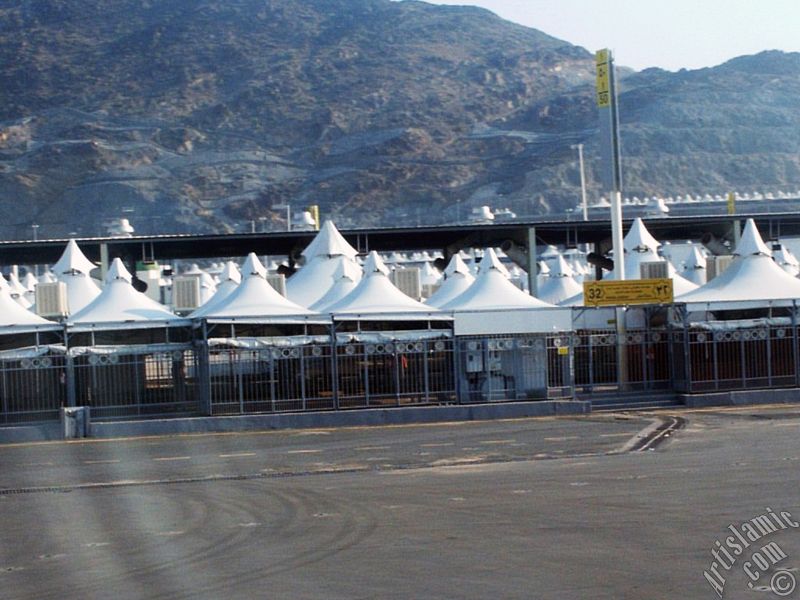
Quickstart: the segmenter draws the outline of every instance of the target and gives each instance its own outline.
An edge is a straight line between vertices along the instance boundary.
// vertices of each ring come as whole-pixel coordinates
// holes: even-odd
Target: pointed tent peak
[[[342,279],[348,279],[354,282],[358,282],[360,280],[362,273],[362,269],[356,262],[349,260],[340,260],[337,266],[333,277],[335,281]]]
[[[52,283],[56,281],[58,281],[57,280],[52,271],[47,271],[41,275],[39,279],[39,283]]]
[[[302,251],[302,255],[307,261],[317,256],[331,256],[344,255],[351,259],[357,255],[357,251],[349,244],[337,229],[332,221],[326,220],[323,224],[320,230],[308,246]]]
[[[479,265],[479,274],[482,275],[492,270],[496,270],[503,274],[505,277],[509,278],[510,274],[508,270],[501,262],[492,248],[487,248]]]
[[[119,257],[114,259],[106,275],[106,283],[111,283],[118,280],[123,280],[128,283],[132,283],[132,276]]]
[[[27,291],[26,287],[21,283],[17,274],[12,271],[9,275],[8,280],[9,285],[12,291],[16,293],[23,294]]]
[[[460,273],[464,275],[471,275],[470,270],[459,253],[455,253],[451,258],[444,272],[445,276],[449,277],[456,273]]]
[[[557,247],[553,245],[548,245],[544,251],[540,255],[541,258],[546,259],[553,258],[560,255],[560,253]]]
[[[241,269],[241,277],[244,278],[255,276],[266,278],[267,272],[260,260],[254,252],[250,252],[247,257]]]
[[[704,269],[707,265],[707,261],[700,251],[696,246],[692,246],[690,253],[685,262],[684,266],[686,270],[695,269]]]
[[[537,265],[538,269],[538,274],[541,275],[549,275],[551,271],[551,269],[547,262],[543,260],[539,261],[538,261]]]
[[[57,274],[67,273],[76,271],[87,274],[97,266],[89,260],[80,249],[74,239],[70,239],[64,251],[59,259],[53,266],[53,271]]]
[[[734,256],[742,256],[759,255],[771,256],[772,254],[759,233],[753,219],[747,219],[745,227],[738,244],[734,252]]]
[[[365,276],[371,276],[377,273],[381,273],[387,277],[389,274],[389,269],[376,251],[371,251],[364,263],[363,268]]]
[[[651,251],[656,253],[660,243],[650,234],[641,218],[637,217],[634,221],[623,242],[625,252],[644,252]]]
[[[235,283],[240,283],[242,278],[241,272],[236,264],[232,261],[227,261],[224,266],[220,274],[220,282],[231,281]]]
[[[22,281],[23,286],[30,291],[34,290],[36,285],[38,284],[38,280],[36,276],[30,271],[28,271]]]
[[[550,277],[572,277],[574,274],[574,272],[567,262],[563,257],[564,256],[559,256],[554,263],[551,269]]]

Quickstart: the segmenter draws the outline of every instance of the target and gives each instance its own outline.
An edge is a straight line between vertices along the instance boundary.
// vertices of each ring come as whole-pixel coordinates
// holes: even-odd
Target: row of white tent
[[[255,254],[249,254],[240,271],[232,261],[224,265],[214,292],[201,307],[188,316],[223,319],[304,317],[323,314],[413,319],[420,316],[428,319],[473,312],[555,309],[555,304],[574,306],[582,304],[581,289],[564,257],[560,255],[548,261],[550,272],[542,282],[537,299],[511,282],[508,268],[499,260],[494,250],[487,248],[475,276],[460,255],[453,256],[444,272],[441,286],[423,303],[407,296],[391,282],[386,264],[376,252],[370,253],[361,267],[356,260],[357,253],[330,222],[326,223],[302,254],[306,264],[286,282],[286,298],[276,291],[267,280],[267,271]],[[734,261],[722,274],[701,287],[677,273],[670,263],[658,253],[659,244],[638,219],[625,237],[625,278],[638,279],[641,263],[667,261],[669,276],[673,279],[676,301],[698,306],[719,303],[793,302],[800,297],[800,282],[773,259],[772,252],[762,240],[752,220],[748,221],[734,254]],[[72,312],[67,322],[73,324],[127,323],[141,321],[175,322],[182,319],[161,304],[134,289],[131,275],[120,259],[114,259],[106,275],[105,286],[101,289],[89,275],[96,266],[84,256],[74,241],[70,241],[61,258],[52,268],[56,278],[65,283]],[[49,324],[12,297],[11,286],[0,284],[0,326]],[[564,322],[553,312],[549,313],[553,321]]]

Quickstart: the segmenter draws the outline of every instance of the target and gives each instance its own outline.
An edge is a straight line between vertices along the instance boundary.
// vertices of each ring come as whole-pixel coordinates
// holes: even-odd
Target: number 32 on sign
[[[612,280],[602,281],[584,282],[584,306],[612,306],[673,303],[673,283],[671,279],[643,279],[637,280],[616,281]]]

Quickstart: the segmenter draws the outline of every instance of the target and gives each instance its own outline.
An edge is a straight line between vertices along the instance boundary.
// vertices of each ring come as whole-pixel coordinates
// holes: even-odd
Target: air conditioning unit
[[[429,298],[439,289],[440,285],[439,282],[435,284],[424,284],[421,286],[422,290],[422,297],[426,299]]]
[[[200,281],[198,277],[192,276],[181,276],[173,278],[172,291],[172,303],[173,309],[177,312],[188,312],[197,308],[200,304]]]
[[[56,319],[64,318],[69,314],[67,290],[65,283],[61,282],[38,283],[35,288],[36,311],[38,315],[45,318]]]
[[[707,282],[718,276],[728,268],[734,259],[733,255],[722,255],[720,256],[714,256],[707,259],[706,269],[707,273]]]
[[[650,262],[644,262],[640,264],[640,275],[641,279],[665,279],[669,278],[668,267],[668,263],[665,261],[654,261]]]
[[[395,270],[392,274],[392,279],[395,286],[408,296],[416,300],[421,300],[420,268],[415,267]]]
[[[267,281],[281,296],[286,297],[286,277],[282,274],[269,274],[265,277]]]

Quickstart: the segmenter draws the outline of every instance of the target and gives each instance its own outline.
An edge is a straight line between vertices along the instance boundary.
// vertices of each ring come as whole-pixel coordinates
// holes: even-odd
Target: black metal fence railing
[[[685,393],[800,387],[800,330],[788,321],[753,324],[712,323],[692,326],[630,329],[620,336],[611,328],[544,334],[450,337],[444,334],[433,339],[329,338],[286,339],[275,344],[261,340],[252,347],[241,340],[206,341],[130,346],[64,348],[60,346],[45,346],[0,352],[0,425],[57,420],[61,406],[89,406],[93,419],[248,414],[252,413],[413,406],[432,404],[496,402],[600,396],[628,392],[671,391]]]

